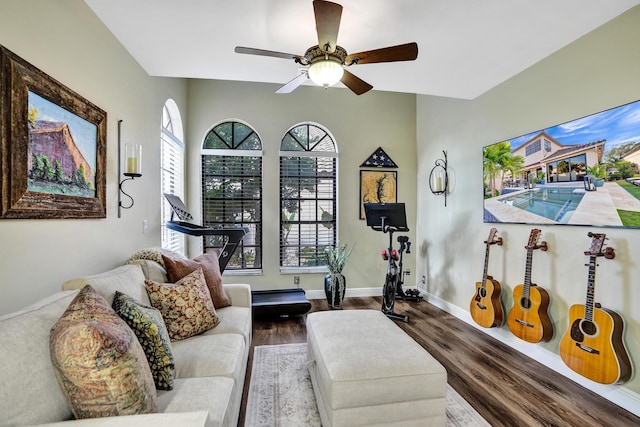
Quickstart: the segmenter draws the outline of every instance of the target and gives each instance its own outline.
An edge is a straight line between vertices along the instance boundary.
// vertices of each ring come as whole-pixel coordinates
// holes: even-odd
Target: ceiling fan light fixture
[[[329,58],[330,59],[323,59],[315,61],[310,65],[308,72],[309,78],[316,84],[320,86],[327,87],[332,86],[342,79],[344,70],[341,64],[337,61]]]

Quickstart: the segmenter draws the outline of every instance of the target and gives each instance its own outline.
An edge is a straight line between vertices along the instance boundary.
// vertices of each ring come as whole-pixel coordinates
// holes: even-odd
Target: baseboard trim
[[[427,292],[425,299],[430,303],[444,310],[468,324],[500,341],[516,350],[533,358],[557,372],[619,406],[640,417],[640,394],[633,391],[621,385],[606,385],[594,382],[576,373],[566,366],[559,355],[546,349],[524,341],[512,335],[508,329],[500,328],[482,328],[474,322],[468,310],[463,309]]]
[[[382,287],[378,287],[376,288],[347,288],[346,292],[345,297],[359,297],[374,296],[378,296],[382,295]],[[324,290],[306,290],[305,293],[308,299],[325,299],[326,297]]]

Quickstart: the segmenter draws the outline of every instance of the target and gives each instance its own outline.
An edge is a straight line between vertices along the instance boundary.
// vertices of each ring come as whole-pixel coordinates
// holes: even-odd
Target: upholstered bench
[[[317,311],[307,315],[307,334],[309,369],[323,427],[356,426],[361,425],[446,426],[446,392],[447,376],[445,368],[382,312],[374,310]]]

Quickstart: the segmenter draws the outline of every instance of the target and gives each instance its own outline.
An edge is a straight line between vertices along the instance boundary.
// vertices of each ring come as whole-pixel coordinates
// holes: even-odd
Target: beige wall
[[[92,102],[107,112],[107,218],[76,220],[0,220],[0,315],[20,308],[58,290],[62,281],[80,275],[100,272],[120,264],[138,248],[159,245],[160,220],[158,207],[160,198],[159,141],[162,107],[166,99],[173,98],[186,115],[186,82],[172,79],[150,78],[81,0],[47,1],[23,0],[3,0],[0,9],[0,43],[10,50]],[[143,177],[126,183],[126,189],[135,198],[135,205],[117,218],[117,120],[122,119],[123,141],[135,141],[143,144]],[[142,220],[149,220],[149,234],[143,234]]]
[[[288,95],[275,94],[278,85],[216,81],[192,80],[189,84],[189,147],[188,160],[189,178],[188,205],[195,214],[200,215],[200,147],[204,136],[210,128],[222,121],[237,119],[247,123],[257,131],[263,143],[263,234],[263,274],[256,276],[225,277],[225,282],[240,281],[251,283],[255,289],[271,289],[294,287],[293,276],[279,273],[279,147],[283,134],[296,124],[306,121],[315,122],[327,128],[335,138],[339,152],[338,169],[339,183],[339,242],[356,246],[344,271],[347,281],[348,292],[353,292],[355,288],[380,288],[384,280],[385,265],[379,254],[388,244],[388,237],[367,227],[364,220],[359,220],[359,167],[378,147],[382,147],[398,166],[398,201],[406,203],[411,240],[415,236],[416,188],[415,95],[379,92],[374,91],[358,97],[345,89],[325,89],[305,86]],[[324,274],[297,274],[300,278],[300,286],[308,290],[322,290]],[[190,255],[201,253],[201,241],[197,238],[190,238]],[[412,270],[415,265],[415,254],[406,256],[405,265]],[[416,275],[406,277],[406,285],[414,286]]]
[[[532,225],[485,224],[482,215],[482,146],[494,143],[640,99],[640,57],[637,50],[640,37],[640,6],[591,33],[501,85],[472,101],[419,96],[417,130],[419,166],[418,181],[424,181],[434,160],[446,149],[452,170],[452,190],[446,209],[438,198],[423,191],[418,192],[418,235],[416,242],[420,249],[416,275],[427,275],[427,289],[433,301],[469,320],[469,304],[475,290],[474,283],[482,279],[486,238],[491,227],[495,225],[505,241],[503,247],[492,247],[489,272],[502,284],[505,309],[512,308],[512,289],[523,281],[526,256],[525,247]],[[558,344],[568,325],[568,308],[573,304],[584,304],[587,281],[586,258],[583,253],[590,245],[589,231],[604,232],[609,237],[608,244],[617,250],[615,260],[600,259],[596,282],[596,301],[620,313],[626,321],[626,343],[637,368],[640,361],[640,296],[639,276],[640,230],[562,226],[541,226],[543,240],[548,242],[549,252],[534,251],[532,281],[547,290],[551,295],[550,315],[556,331],[551,342],[519,346],[528,354],[558,355]],[[640,393],[640,378],[636,375],[624,387]],[[509,341],[509,329],[505,327],[489,332]],[[586,386],[605,394],[617,389],[602,387],[588,381]]]

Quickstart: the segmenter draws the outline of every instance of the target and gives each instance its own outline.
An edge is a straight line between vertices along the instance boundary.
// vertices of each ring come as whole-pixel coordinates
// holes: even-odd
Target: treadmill
[[[225,243],[219,254],[219,260],[220,272],[223,272],[231,257],[245,236],[250,230],[246,227],[235,227],[231,228],[215,227],[206,227],[192,223],[193,217],[179,197],[173,194],[165,193],[164,196],[169,203],[172,209],[171,219],[166,224],[167,228],[192,236],[204,236],[213,235],[225,237]],[[178,217],[178,220],[174,220],[174,215]]]

